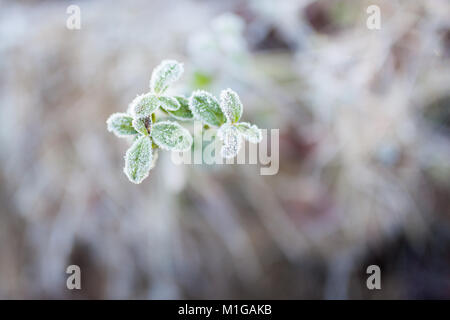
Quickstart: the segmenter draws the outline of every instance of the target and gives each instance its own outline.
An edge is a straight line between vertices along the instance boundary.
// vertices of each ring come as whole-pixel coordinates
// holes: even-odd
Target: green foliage
[[[176,98],[167,96],[161,96],[160,98],[159,96],[160,105],[164,110],[169,111],[175,111],[179,109],[180,108],[180,104]]]
[[[152,164],[152,143],[151,139],[147,136],[142,136],[137,139],[127,151],[125,155],[125,163],[124,172],[127,176],[131,182],[138,184],[142,182],[148,175]]]
[[[139,133],[143,135],[148,136],[151,129],[152,121],[151,122],[151,117],[146,117],[148,118],[137,118],[133,119],[132,124],[135,130]]]
[[[198,90],[193,92],[189,100],[189,107],[193,114],[195,118],[204,122],[209,125],[221,127],[220,126],[227,121],[223,113],[217,100],[214,96],[207,92],[202,90]]]
[[[189,100],[186,98],[181,96],[177,96],[175,97],[180,105],[179,109],[175,111],[166,110],[171,116],[178,120],[183,121],[187,121],[195,119],[189,107]]]
[[[132,145],[125,154],[125,164],[124,171],[131,182],[139,184],[148,176],[150,171],[155,165],[158,153],[158,148],[171,151],[185,151],[190,149],[193,143],[193,139],[189,131],[182,126],[178,122],[164,119],[157,121],[157,111],[160,107],[169,116],[181,121],[201,120],[207,126],[218,127],[217,135],[223,142],[221,153],[224,158],[232,158],[238,154],[243,138],[253,143],[259,143],[262,138],[261,130],[254,125],[246,122],[239,122],[243,112],[243,106],[237,93],[230,89],[222,90],[220,97],[220,102],[208,92],[200,90],[194,91],[188,99],[182,96],[170,96],[163,93],[175,81],[179,79],[183,71],[183,65],[174,60],[165,60],[154,69],[150,82],[150,92],[137,96],[129,105],[126,113],[116,113],[110,116],[107,121],[107,129],[119,137],[134,137]]]
[[[158,99],[155,95],[151,93],[147,93],[136,97],[131,104],[131,114],[138,118],[144,118],[149,116],[157,110],[160,104],[159,100]]]
[[[108,131],[113,132],[116,136],[121,137],[125,137],[136,134],[137,133],[132,124],[133,118],[128,115],[129,114],[123,113],[114,113],[108,118],[107,123],[107,127]]]
[[[164,93],[169,86],[174,82],[180,78],[184,70],[183,65],[174,60],[164,60],[154,69],[150,82],[150,90],[156,94],[160,94]]]
[[[166,150],[175,151],[184,151],[189,150],[191,146],[193,141],[189,131],[176,122],[170,121],[162,121],[154,124],[152,129],[151,136],[154,142],[161,148]]]
[[[227,119],[227,121],[231,123],[235,123],[239,120],[242,115],[243,111],[243,107],[238,95],[234,91],[230,89],[226,89],[221,92],[220,99],[220,107],[222,111],[225,115]]]

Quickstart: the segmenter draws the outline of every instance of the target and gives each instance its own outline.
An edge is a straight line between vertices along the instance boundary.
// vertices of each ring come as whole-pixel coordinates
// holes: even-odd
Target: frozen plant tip
[[[183,70],[183,65],[174,60],[165,60],[152,71],[149,92],[137,96],[129,105],[126,113],[114,113],[107,119],[107,129],[119,137],[133,137],[133,143],[126,153],[124,172],[131,182],[139,184],[148,176],[156,161],[158,148],[170,151],[187,151],[192,147],[193,139],[189,131],[175,121],[166,118],[156,119],[156,112],[159,108],[170,117],[180,121],[200,120],[207,125],[218,128],[218,136],[223,142],[221,153],[224,158],[231,158],[237,156],[243,138],[253,143],[259,143],[262,139],[261,130],[247,122],[239,122],[243,112],[243,106],[238,95],[231,89],[222,90],[220,97],[220,102],[208,92],[199,90],[193,92],[189,99],[183,96],[170,96],[165,93],[169,86],[181,77]]]
[[[254,143],[259,143],[262,139],[262,132],[256,126],[246,122],[239,122],[243,112],[243,106],[237,93],[230,89],[226,89],[221,92],[220,97],[220,104],[215,97],[206,91],[198,90],[191,95],[189,102],[189,106],[195,118],[204,122],[209,125],[219,127],[218,132],[218,136],[223,142],[221,153],[224,158],[232,158],[236,156],[240,149],[242,138]]]

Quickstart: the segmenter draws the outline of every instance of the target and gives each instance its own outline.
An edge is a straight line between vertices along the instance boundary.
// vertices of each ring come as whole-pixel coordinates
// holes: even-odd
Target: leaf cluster
[[[149,87],[149,92],[137,96],[129,105],[126,113],[114,113],[107,119],[107,129],[119,137],[134,137],[133,143],[126,153],[124,172],[132,183],[140,184],[148,175],[156,162],[158,148],[171,151],[185,151],[191,148],[193,139],[189,131],[176,121],[164,119],[156,120],[156,112],[159,108],[176,120],[181,121],[199,120],[210,126],[218,128],[218,136],[223,142],[221,153],[224,158],[231,158],[237,155],[243,138],[253,143],[259,143],[262,138],[261,130],[247,122],[239,122],[243,112],[243,106],[237,94],[231,89],[222,90],[219,101],[208,92],[200,90],[194,91],[189,98],[182,96],[171,96],[166,94],[168,88],[181,77],[183,70],[183,65],[175,60],[164,60],[153,70]]]

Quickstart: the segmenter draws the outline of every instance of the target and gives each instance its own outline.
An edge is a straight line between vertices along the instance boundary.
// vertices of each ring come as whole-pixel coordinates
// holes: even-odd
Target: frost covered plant
[[[126,153],[124,172],[132,183],[139,184],[146,178],[153,167],[157,158],[157,148],[172,151],[185,151],[191,148],[193,139],[189,131],[176,122],[165,118],[156,120],[156,111],[161,108],[165,114],[179,121],[200,120],[206,125],[218,128],[218,136],[223,142],[221,153],[224,158],[232,158],[238,154],[242,137],[253,143],[261,142],[262,136],[261,131],[257,127],[246,122],[238,122],[243,112],[243,107],[237,94],[230,89],[222,90],[220,98],[220,104],[214,96],[207,92],[198,90],[192,93],[189,99],[182,96],[172,96],[165,94],[168,87],[179,78],[183,72],[183,65],[174,60],[165,60],[153,70],[150,82],[150,92],[139,95],[130,103],[126,113],[114,113],[107,119],[107,129],[119,137],[134,137],[133,143]]]
[[[219,127],[217,136],[222,140],[223,144],[221,151],[221,155],[225,158],[234,158],[238,153],[241,145],[242,137],[253,143],[259,143],[262,139],[262,132],[256,126],[246,122],[239,122],[243,112],[243,106],[237,94],[232,89],[226,89],[221,92],[220,97],[220,104],[216,98],[206,91],[198,90],[191,95],[189,102],[189,107],[196,118],[211,126],[215,126]]]

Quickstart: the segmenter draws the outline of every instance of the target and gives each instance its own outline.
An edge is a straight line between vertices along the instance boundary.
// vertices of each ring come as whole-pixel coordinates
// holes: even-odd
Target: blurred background
[[[450,298],[450,2],[446,0],[392,0],[202,1],[198,0],[124,1],[0,1],[0,298],[125,299],[223,298],[282,299],[388,299]],[[140,186],[130,183],[122,171],[124,154],[130,143],[107,132],[105,121],[111,113],[125,111],[129,102],[138,94],[147,91],[152,68],[168,57],[183,62],[186,71],[173,90],[179,93],[201,88],[216,94],[229,86],[239,93],[245,107],[243,119],[266,129],[280,129],[279,173],[261,177],[258,165],[173,165],[168,152],[160,152],[157,166]],[[65,268],[72,264],[80,265],[82,290],[67,290]],[[366,289],[366,268],[374,263],[381,268],[381,290]],[[72,4],[80,6],[81,30],[67,29],[67,7]],[[381,30],[367,29],[368,5],[381,7]]]

